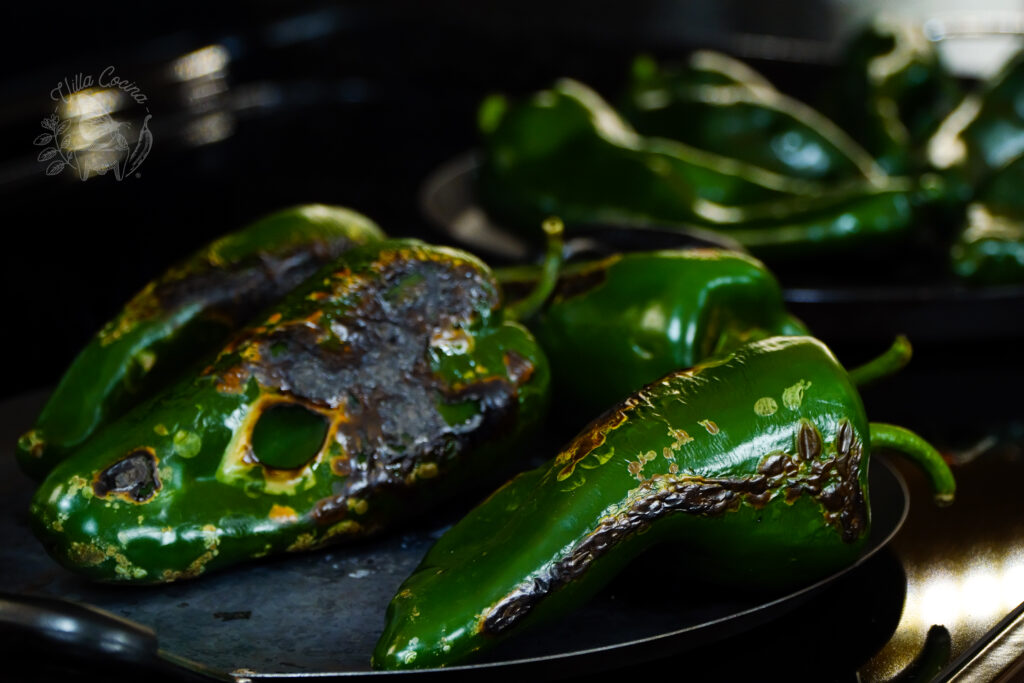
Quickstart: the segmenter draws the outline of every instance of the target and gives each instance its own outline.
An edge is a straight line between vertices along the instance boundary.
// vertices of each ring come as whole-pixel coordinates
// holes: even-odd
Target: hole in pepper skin
[[[251,442],[253,455],[257,461],[267,467],[277,469],[297,469],[315,457],[322,447],[328,431],[328,423],[325,417],[300,405],[290,404],[276,404],[267,408],[259,417],[253,429]]]
[[[98,475],[93,485],[95,495],[102,498],[111,493],[118,493],[135,502],[145,502],[152,498],[161,487],[155,456],[150,450],[137,450],[112,465]]]

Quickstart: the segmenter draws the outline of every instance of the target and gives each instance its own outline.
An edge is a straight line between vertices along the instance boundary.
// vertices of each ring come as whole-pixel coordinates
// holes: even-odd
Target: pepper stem
[[[899,335],[888,350],[876,358],[848,372],[850,378],[854,385],[863,386],[883,377],[893,374],[907,365],[912,356],[912,347],[908,339],[903,335]]]
[[[518,321],[529,319],[539,311],[554,290],[558,280],[558,275],[563,259],[563,241],[564,225],[561,219],[557,217],[549,217],[543,222],[542,227],[547,237],[547,249],[541,268],[540,277],[535,286],[528,296],[506,307],[506,319]]]
[[[956,486],[953,474],[937,450],[917,434],[898,426],[880,423],[870,423],[869,430],[872,448],[879,446],[891,448],[903,454],[923,469],[931,481],[935,503],[941,506],[946,506],[953,502]]]

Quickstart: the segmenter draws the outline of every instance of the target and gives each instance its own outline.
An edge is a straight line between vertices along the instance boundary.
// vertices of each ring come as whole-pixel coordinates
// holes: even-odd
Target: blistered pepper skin
[[[369,219],[345,208],[320,205],[304,205],[280,211],[211,243],[148,284],[116,316],[101,329],[72,363],[46,404],[32,430],[23,435],[18,442],[17,458],[22,470],[39,481],[72,449],[86,441],[96,430],[168,384],[205,354],[215,352],[233,330],[308,277],[321,265],[353,246],[383,239],[382,231]]]
[[[569,232],[580,223],[683,225],[701,225],[723,231],[758,254],[778,255],[801,250],[819,250],[903,237],[912,226],[912,208],[932,198],[907,179],[853,180],[830,184],[787,176],[666,139],[641,137],[593,91],[578,82],[564,79],[529,100],[511,105],[500,98],[491,98],[482,105],[480,118],[485,150],[477,187],[482,203],[500,222],[538,240],[537,222],[550,214],[561,216]]]
[[[779,284],[763,264],[752,257],[724,250],[695,249],[619,254],[597,261],[564,267],[554,294],[536,316],[527,321],[551,362],[556,403],[587,420],[648,383],[676,369],[690,367],[712,356],[753,340],[770,336],[807,334],[806,328],[785,311]],[[511,269],[498,273],[504,287],[514,292],[524,284],[532,286],[531,270]]]
[[[771,171],[796,178],[834,181],[855,178],[881,181],[885,174],[868,153],[832,122],[806,105],[779,92],[763,77],[742,63],[723,54],[709,51],[697,51],[684,64],[672,67],[659,67],[651,58],[639,58],[635,61],[627,98],[622,107],[623,114],[641,134],[678,140],[696,148],[735,158]]]
[[[871,525],[867,481],[872,432],[859,397],[847,374],[824,345],[809,337],[777,337],[755,342],[689,370],[674,372],[641,390],[590,424],[551,463],[512,479],[442,536],[394,597],[372,661],[375,668],[392,669],[445,666],[469,659],[527,627],[569,611],[589,598],[631,559],[650,546],[669,539],[682,543],[693,561],[687,563],[686,581],[700,575],[728,585],[784,586],[820,577],[852,562],[862,550]],[[952,477],[933,451],[932,467],[950,495]]]
[[[396,239],[349,250],[233,337],[209,366],[113,422],[52,471],[31,503],[32,528],[53,557],[70,569],[96,580],[153,583],[189,578],[248,559],[373,535],[449,496],[470,478],[493,476],[516,449],[517,440],[541,417],[547,393],[548,369],[543,353],[523,326],[503,319],[498,287],[487,267],[468,253]]]

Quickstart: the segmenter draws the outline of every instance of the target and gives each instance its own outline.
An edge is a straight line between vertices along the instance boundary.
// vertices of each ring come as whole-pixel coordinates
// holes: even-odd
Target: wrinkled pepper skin
[[[52,471],[31,502],[32,528],[54,558],[73,571],[100,581],[164,582],[189,578],[248,559],[373,535],[449,496],[471,481],[495,475],[543,412],[549,380],[546,358],[526,328],[503,317],[498,286],[488,268],[468,253],[407,240],[393,240],[351,249],[231,338],[209,366],[112,423]]]
[[[736,252],[708,249],[693,249],[617,254],[598,261],[570,265],[563,268],[557,288],[542,310],[527,322],[549,358],[557,404],[588,419],[642,387],[675,369],[688,367],[749,341],[770,336],[807,334],[806,328],[785,311],[780,287],[772,274],[756,259]],[[499,278],[509,295],[533,284],[532,270],[519,268],[499,272]]]
[[[33,429],[20,437],[16,455],[22,470],[39,481],[71,450],[88,439],[95,431],[169,383],[202,357],[215,351],[235,329],[311,275],[316,269],[350,247],[384,238],[379,228],[366,217],[345,208],[307,204],[274,213],[238,231],[218,239],[165,272],[135,295],[115,318],[106,324],[74,360],[44,407]]]
[[[895,175],[921,172],[927,169],[926,151],[929,139],[961,101],[962,93],[954,78],[944,68],[933,45],[918,27],[906,22],[883,17],[869,24],[851,40],[844,52],[839,86],[829,89],[834,101],[829,111],[836,122],[871,153],[886,172]]]
[[[863,548],[870,528],[868,475],[871,435],[861,400],[842,367],[823,344],[809,337],[778,337],[759,341],[690,369],[670,374],[628,398],[589,425],[549,464],[520,475],[489,497],[441,537],[390,603],[385,629],[375,649],[372,665],[383,669],[433,667],[460,662],[537,623],[564,614],[589,598],[633,557],[666,539],[679,542],[692,559],[680,575],[746,586],[786,586],[819,577],[853,562]]]
[[[734,158],[783,175],[811,180],[835,181],[856,178],[881,181],[885,174],[868,153],[832,122],[806,105],[779,92],[765,79],[745,65],[721,53],[698,50],[681,66],[660,68],[652,59],[643,57],[635,61],[627,97],[622,109],[624,117],[643,135],[670,138],[699,149]]]
[[[521,230],[526,237],[540,239],[535,226],[548,215],[559,215],[570,230],[579,223],[686,225],[702,225],[723,231],[759,254],[780,254],[899,238],[911,227],[914,206],[928,197],[906,179],[887,179],[883,185],[857,180],[829,184],[792,178],[663,138],[646,138],[637,134],[596,93],[578,82],[562,79],[553,88],[515,106],[493,96],[482,105],[480,118],[485,150],[477,187],[483,206],[511,229]]]

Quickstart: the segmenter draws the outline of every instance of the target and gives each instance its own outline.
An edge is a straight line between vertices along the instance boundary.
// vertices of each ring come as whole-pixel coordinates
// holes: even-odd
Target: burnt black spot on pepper
[[[357,273],[340,272],[328,278],[323,290],[330,295],[264,330],[253,328],[234,340],[230,352],[215,365],[220,378],[236,374],[256,379],[265,390],[289,395],[309,404],[342,414],[334,436],[345,459],[334,458],[334,473],[345,478],[331,496],[318,502],[312,516],[322,527],[343,520],[349,497],[365,498],[383,490],[409,492],[418,481],[429,481],[418,467],[429,462],[431,473],[442,474],[481,442],[490,441],[514,430],[519,410],[518,386],[529,378],[533,368],[526,359],[509,354],[511,381],[499,373],[455,385],[432,371],[432,340],[470,331],[485,311],[495,311],[501,301],[493,280],[473,262],[412,250],[381,251],[373,264]],[[458,424],[448,424],[439,408],[440,404],[474,403],[476,414]]]
[[[237,325],[250,318],[270,303],[293,289],[314,273],[317,268],[353,245],[348,239],[336,239],[331,241],[310,242],[302,247],[279,254],[259,253],[222,268],[204,262],[174,269],[163,279],[157,282],[153,293],[163,310],[174,310],[194,304],[202,304],[206,310],[204,316],[224,320],[227,325]]]
[[[96,496],[104,498],[111,494],[117,494],[130,502],[143,503],[151,499],[161,488],[161,482],[158,474],[156,457],[150,449],[139,449],[120,460],[98,474],[93,484],[93,491]]]
[[[559,455],[557,462],[564,465],[558,476],[559,480],[570,476],[579,462],[604,443],[608,434],[626,421],[628,412],[633,407],[628,401],[607,411],[590,422],[573,441],[568,448]]]
[[[563,559],[546,568],[540,576],[531,578],[496,605],[484,618],[481,630],[484,635],[499,635],[520,621],[546,596],[582,575],[594,562],[627,537],[647,529],[657,519],[676,512],[705,516],[715,516],[738,507],[743,498],[728,487],[735,483],[745,488],[746,483],[741,480],[679,480],[666,487],[660,486],[661,481],[652,479],[642,483],[640,496],[628,509],[604,521]]]
[[[779,453],[770,455],[763,459],[758,468],[759,473],[771,476],[777,475],[783,472],[785,467],[785,462],[787,458],[786,454]]]
[[[342,520],[347,516],[348,509],[347,504],[347,496],[343,495],[339,495],[322,499],[315,505],[312,513],[313,517],[320,525],[330,525]]]
[[[562,301],[584,294],[598,287],[606,281],[609,266],[618,261],[619,257],[613,257],[574,272],[568,272],[560,277],[554,293],[555,300]]]
[[[826,460],[818,460],[822,447],[820,434],[812,424],[803,421],[797,433],[797,450],[801,452],[800,459],[780,453],[768,454],[759,464],[757,476],[740,478],[656,477],[645,481],[639,486],[633,501],[625,510],[605,519],[564,558],[544,569],[542,574],[524,582],[490,610],[481,622],[480,631],[485,635],[499,635],[519,622],[545,597],[583,574],[593,562],[629,536],[643,531],[660,518],[677,513],[711,517],[735,510],[744,502],[758,508],[766,505],[779,490],[783,490],[788,503],[806,494],[822,505],[824,519],[839,532],[844,542],[852,542],[861,537],[867,526],[867,509],[858,477],[862,449],[848,422],[843,421],[836,436],[836,455]],[[846,453],[838,452],[841,445]]]
[[[847,456],[853,441],[853,432],[852,427],[848,420],[843,420],[840,424],[840,426],[836,441],[836,446],[837,454],[841,456]]]
[[[532,376],[535,369],[533,363],[515,351],[509,351],[504,354],[503,359],[506,373],[510,381],[517,385],[520,385],[528,381]]]
[[[802,421],[798,433],[797,445],[799,457],[804,460],[815,460],[821,455],[822,443],[821,437],[816,428],[810,423],[806,421]]]

